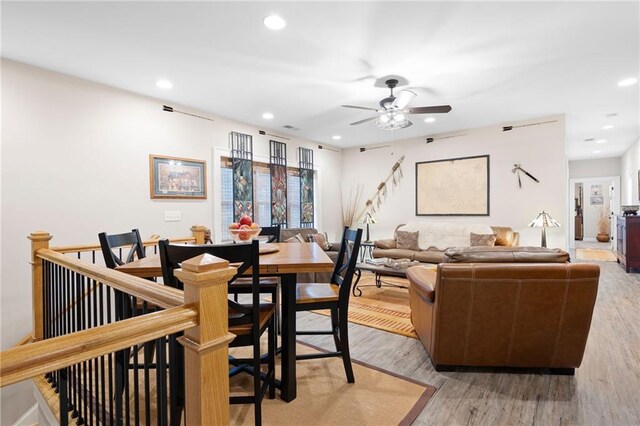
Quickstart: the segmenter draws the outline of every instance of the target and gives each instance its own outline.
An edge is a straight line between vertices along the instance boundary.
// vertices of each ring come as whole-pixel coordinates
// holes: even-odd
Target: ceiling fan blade
[[[413,125],[413,124],[414,123],[409,120],[407,124],[408,125],[406,125],[402,128],[406,128],[409,127]]]
[[[369,110],[373,111],[377,111],[377,109],[368,107],[355,106],[349,105],[340,105],[343,107],[356,109]]]
[[[408,90],[401,90],[393,102],[391,106],[393,108],[400,109],[404,109],[409,103],[417,94],[413,92]]]
[[[416,114],[439,113],[448,113],[452,109],[450,105],[443,105],[439,106],[420,107],[410,108],[409,110],[409,114]]]
[[[378,116],[373,116],[375,117],[372,117],[358,121],[349,124],[352,125],[357,125],[361,124],[374,120],[378,118]]]

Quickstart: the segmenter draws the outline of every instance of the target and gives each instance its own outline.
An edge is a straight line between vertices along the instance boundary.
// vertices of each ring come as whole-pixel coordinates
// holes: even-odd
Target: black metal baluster
[[[51,337],[51,318],[50,314],[51,308],[50,292],[51,272],[51,263],[48,261],[43,261],[43,331],[43,338],[47,339]],[[46,373],[45,377],[50,384],[52,380],[52,373]]]
[[[130,395],[129,365],[131,358],[131,348],[125,349],[124,378],[125,399],[124,403],[125,411],[125,422],[129,426],[131,418]],[[133,312],[132,297],[127,294],[123,294],[126,312],[125,314],[127,319],[134,317]]]
[[[166,366],[166,347],[165,338],[163,337],[156,340],[156,375],[157,409],[157,425],[167,425],[167,416],[166,403],[167,399]]]
[[[85,363],[86,365],[88,378],[88,382],[86,385],[86,390],[88,409],[89,413],[87,417],[87,425],[92,426],[94,422],[94,410],[93,379],[93,369],[91,359]],[[86,283],[87,287],[86,298],[86,307],[87,305],[86,313],[87,329],[90,329],[94,327],[93,318],[93,311],[95,307],[94,301],[95,297],[93,282],[94,283],[93,279],[87,278]]]
[[[81,407],[82,407],[80,419],[78,424],[86,424],[89,419],[87,403],[88,399],[87,390],[87,365],[85,360],[81,364],[82,377],[81,382],[81,394],[82,402]],[[86,297],[87,292],[85,276],[81,275],[81,287],[82,291],[80,295],[80,322],[81,330],[87,330],[86,312],[87,308]]]
[[[144,345],[140,346],[136,345],[133,352],[133,368],[134,372],[133,376],[134,384],[134,388],[133,392],[134,398],[134,424],[139,426],[140,422],[139,389],[139,372],[138,368],[139,364],[138,353],[140,348],[145,346]],[[133,312],[133,316],[137,316],[137,298],[133,297],[132,308]]]
[[[116,397],[114,393],[114,378],[113,374],[115,357],[113,353],[108,353],[108,385],[109,407],[109,423],[112,424],[116,422],[116,416],[114,410],[114,401]],[[111,287],[105,286],[106,294],[106,320],[107,324],[112,323],[112,292]]]
[[[74,304],[73,308],[71,312],[72,318],[72,328],[74,332],[80,331],[79,316],[79,293],[80,295],[79,286],[80,286],[79,279],[79,274],[75,273],[73,276],[72,289]],[[71,418],[77,419],[80,415],[79,411],[80,401],[79,389],[80,391],[79,375],[80,371],[79,364],[74,364],[71,369],[73,389],[72,395],[74,407]]]
[[[53,329],[53,336],[55,337],[59,336],[58,320],[59,306],[59,296],[58,291],[60,272],[61,267],[58,265],[56,265],[55,269],[53,291],[53,300],[52,307],[53,315],[52,319]],[[59,379],[58,374],[55,370],[53,373],[53,382],[52,386],[57,394],[59,392]]]
[[[151,418],[151,410],[150,403],[151,405],[150,382],[150,373],[149,366],[152,361],[152,351],[148,349],[150,345],[149,343],[145,343],[144,356],[144,377],[145,419],[145,424],[150,426]],[[149,307],[146,301],[143,304],[143,315],[148,313]]]
[[[102,409],[101,416],[102,420],[102,424],[107,424],[106,415],[106,389],[107,385],[105,373],[105,357],[104,355],[100,357],[100,366],[101,388],[101,392],[100,397]],[[104,295],[105,287],[103,283],[99,282],[98,284],[99,292],[99,310],[100,308],[99,317],[101,326],[105,324],[105,315],[104,311],[105,305]]]
[[[71,289],[72,275],[71,271],[67,269],[64,285],[64,307],[64,324],[65,334],[69,334],[73,333],[72,329],[71,320],[73,305],[73,299]],[[72,390],[72,384],[70,376],[71,372],[70,367],[65,370],[65,385],[67,386],[66,393],[67,407],[64,415],[68,421],[68,415],[67,413],[73,410],[73,405],[71,400]]]
[[[60,391],[59,394],[59,398],[60,426],[68,426],[68,409],[67,386],[67,369],[60,369],[59,372],[59,387]]]

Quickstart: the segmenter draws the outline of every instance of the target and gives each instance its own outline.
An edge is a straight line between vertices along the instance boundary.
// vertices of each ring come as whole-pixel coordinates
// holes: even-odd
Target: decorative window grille
[[[314,225],[314,177],[313,150],[304,148],[299,148],[299,167],[300,189],[300,226],[312,228]]]
[[[270,158],[271,196],[271,225],[281,225],[281,227],[287,227],[287,170],[286,143],[270,140]]]
[[[233,191],[234,221],[238,221],[245,214],[253,217],[254,206],[253,187],[253,161],[252,136],[235,132],[230,132],[230,141],[232,157],[233,181]]]

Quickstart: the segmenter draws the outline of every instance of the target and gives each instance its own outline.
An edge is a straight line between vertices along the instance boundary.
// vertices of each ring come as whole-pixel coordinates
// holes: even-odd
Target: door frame
[[[588,183],[604,181],[608,181],[613,182],[614,191],[611,197],[611,209],[612,215],[610,219],[611,223],[610,228],[610,239],[611,249],[614,249],[614,244],[616,240],[617,231],[613,217],[620,214],[621,205],[620,198],[621,193],[620,188],[621,176],[604,176],[602,177],[595,177],[573,178],[569,179],[569,203],[567,223],[570,225],[567,228],[567,237],[570,249],[575,249],[575,200],[575,183]],[[585,194],[583,203],[588,202]],[[583,194],[587,193],[584,189]]]

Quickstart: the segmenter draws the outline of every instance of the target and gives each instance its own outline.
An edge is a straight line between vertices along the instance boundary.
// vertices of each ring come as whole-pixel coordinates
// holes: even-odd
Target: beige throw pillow
[[[492,234],[480,234],[470,233],[470,246],[494,246],[496,242],[496,235]]]
[[[414,232],[396,230],[397,248],[399,249],[414,250],[419,251],[418,242],[418,231]]]
[[[285,242],[290,243],[304,243],[305,241],[301,234],[299,233],[287,239]]]
[[[324,251],[329,250],[331,246],[329,242],[328,241],[328,236],[326,232],[320,232],[322,233],[314,234],[310,234],[309,237],[310,242],[314,242],[318,244]]]

